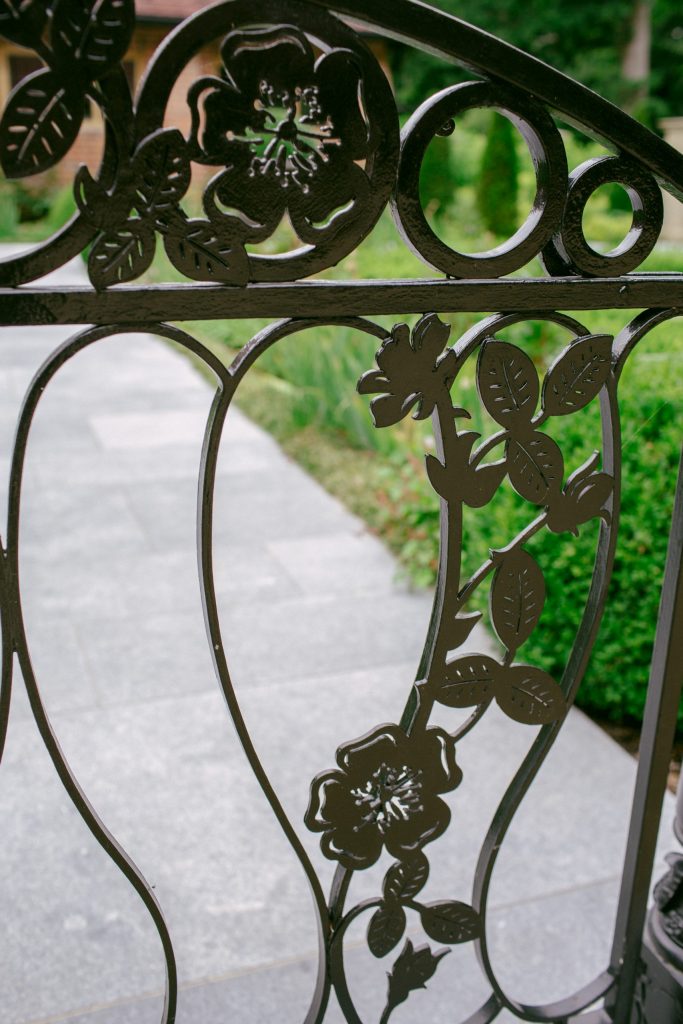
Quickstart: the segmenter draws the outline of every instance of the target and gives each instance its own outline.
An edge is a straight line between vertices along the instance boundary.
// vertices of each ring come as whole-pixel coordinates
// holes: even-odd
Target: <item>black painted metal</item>
[[[120,63],[134,30],[134,0],[0,0],[0,33],[35,50],[46,66],[14,89],[0,122],[0,161],[8,178],[50,170],[78,136],[87,96],[102,109],[108,131],[99,175],[81,169],[74,183],[79,212],[72,223],[31,253],[0,265],[0,324],[94,324],[64,343],[42,366],[23,401],[12,455],[6,544],[0,564],[0,754],[7,726],[16,653],[41,736],[63,785],[93,835],[138,893],[157,927],[166,962],[167,992],[161,1024],[175,1021],[177,986],[172,942],[155,894],[90,805],[60,749],[41,700],[23,624],[18,555],[23,465],[30,428],[44,392],[65,362],[106,336],[139,330],[171,340],[201,359],[216,375],[216,392],[202,452],[198,506],[199,571],[208,636],[217,676],[246,757],[311,886],[317,921],[320,969],[305,1024],[322,1023],[333,988],[349,1024],[361,1024],[345,972],[344,939],[350,924],[368,912],[368,951],[380,959],[398,949],[411,910],[436,949],[407,940],[391,965],[383,1021],[436,974],[452,945],[474,943],[491,995],[464,1024],[489,1024],[505,1009],[522,1021],[659,1021],[664,1003],[680,1006],[680,964],[666,942],[677,941],[672,917],[651,919],[652,948],[640,946],[683,663],[681,573],[683,486],[680,481],[651,677],[645,730],[612,959],[584,989],[553,1005],[525,1005],[504,990],[490,959],[486,924],[488,895],[498,853],[521,801],[552,747],[585,673],[605,606],[618,538],[621,484],[619,377],[630,354],[655,326],[683,312],[683,275],[635,273],[658,240],[662,222],[661,186],[683,196],[683,157],[611,105],[553,70],[482,32],[413,0],[376,0],[369,11],[357,0],[220,0],[179,25],[162,44],[134,101]],[[376,363],[358,381],[378,428],[389,428],[408,415],[432,417],[438,449],[427,458],[427,475],[441,503],[441,557],[433,612],[423,656],[396,723],[369,723],[367,735],[340,744],[335,765],[313,779],[305,821],[337,868],[329,897],[258,759],[232,686],[212,578],[213,495],[217,460],[227,411],[245,375],[269,347],[318,324],[339,324],[378,340]],[[454,251],[429,225],[420,192],[420,166],[432,138],[453,131],[455,117],[473,107],[494,107],[516,124],[530,150],[536,174],[535,205],[517,234],[495,250],[472,255]],[[444,795],[465,786],[456,751],[494,702],[510,719],[539,729],[483,840],[470,899],[419,900],[429,873],[428,846],[447,833],[451,813]],[[540,531],[575,532],[592,519],[600,523],[593,578],[577,636],[561,681],[518,659],[517,651],[536,628],[546,599],[543,569],[530,547]],[[383,70],[340,13],[372,24],[377,31],[467,65],[484,78],[427,98],[399,134],[398,115]],[[407,246],[443,278],[414,281],[301,281],[340,262],[367,236],[388,204]],[[469,578],[461,578],[464,509],[483,510],[506,480],[529,507],[528,524]],[[624,185],[633,207],[633,227],[620,247],[608,254],[595,253],[583,234],[582,211],[596,188],[608,181]],[[256,336],[227,368],[196,340],[163,320],[281,318]],[[593,404],[601,410],[601,452],[567,475],[568,458],[545,429],[553,418],[576,415]],[[546,320],[563,328],[571,339],[541,380],[525,351],[497,336],[512,324]],[[163,126],[170,91],[193,54],[212,40],[220,45],[223,72],[194,81],[187,95],[191,132]],[[553,110],[604,142],[613,154],[588,162],[570,174]],[[471,414],[451,398],[460,371],[475,356],[480,402],[496,427],[486,439],[460,423]],[[27,287],[89,244],[90,289]],[[501,655],[457,653],[480,617],[470,602],[486,590]],[[563,310],[643,309],[616,338],[591,332]],[[353,873],[373,866],[385,850],[393,859],[377,897],[346,908]],[[132,285],[152,264],[159,238],[175,270],[193,284]],[[301,245],[281,255],[255,255],[253,246],[270,238],[286,213]],[[196,164],[217,169],[202,193],[203,217],[191,219],[182,207]],[[456,341],[436,312],[480,311],[492,314]],[[655,893],[660,917],[678,905],[680,860]],[[434,704],[470,711],[463,725],[451,733],[429,724]],[[539,256],[547,277],[502,279]],[[363,317],[385,314],[395,319],[391,330]],[[412,328],[397,319],[410,313],[424,314]]]

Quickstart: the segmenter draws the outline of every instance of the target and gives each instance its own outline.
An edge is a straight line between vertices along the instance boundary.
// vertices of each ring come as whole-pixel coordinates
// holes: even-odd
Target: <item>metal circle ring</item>
[[[567,203],[561,232],[552,240],[543,256],[545,265],[551,273],[578,273],[599,277],[623,275],[637,268],[650,253],[657,241],[662,227],[663,205],[661,191],[654,178],[629,159],[615,156],[606,156],[584,162],[570,174]],[[583,215],[588,201],[598,188],[609,183],[620,184],[628,194],[633,210],[633,218],[631,228],[621,243],[608,253],[598,253],[587,243],[583,229]]]
[[[452,277],[483,278],[504,276],[520,268],[537,256],[560,226],[566,197],[568,174],[566,155],[561,135],[547,111],[529,98],[493,83],[473,82],[450,87],[426,101],[406,124],[402,134],[397,192],[392,207],[399,230],[412,249],[433,268]],[[434,233],[426,218],[420,196],[420,171],[427,148],[436,135],[451,133],[455,117],[472,108],[493,108],[510,120],[525,140],[534,165],[537,188],[532,210],[526,220],[514,235],[499,246],[489,251],[467,254],[451,248]]]

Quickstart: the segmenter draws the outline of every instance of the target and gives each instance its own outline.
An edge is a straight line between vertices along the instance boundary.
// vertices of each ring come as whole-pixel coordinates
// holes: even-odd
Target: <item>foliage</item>
[[[0,239],[15,239],[19,221],[19,211],[15,196],[15,192],[12,186],[7,181],[0,181]]]
[[[507,118],[494,112],[491,117],[476,192],[477,204],[484,226],[495,235],[506,237],[512,236],[519,226],[518,217],[518,174],[519,164],[515,140],[515,129]]]
[[[445,214],[452,205],[454,189],[459,185],[456,177],[455,168],[452,164],[450,144],[448,138],[436,135],[428,147],[421,167],[420,182],[421,195],[426,203],[428,210],[438,216]]]
[[[621,73],[622,54],[631,37],[635,0],[609,0],[596,4],[590,0],[578,0],[573,4],[527,5],[521,18],[517,0],[431,0],[435,5],[463,20],[474,24],[528,52],[569,75],[621,106],[633,107],[633,113],[652,126],[660,116],[678,115],[683,107],[683,84],[680,77],[680,62],[683,55],[683,18],[680,5],[672,0],[652,0],[652,71],[649,83],[649,97],[645,104],[634,107],[640,87],[625,81]],[[465,72],[422,53],[398,49],[394,52],[393,67],[400,103],[410,109],[427,96],[466,77]]]
[[[51,236],[65,224],[76,209],[72,190],[68,185],[56,191],[48,185],[38,188],[28,188],[20,182],[1,180],[0,185],[0,239],[15,241],[38,241]]]

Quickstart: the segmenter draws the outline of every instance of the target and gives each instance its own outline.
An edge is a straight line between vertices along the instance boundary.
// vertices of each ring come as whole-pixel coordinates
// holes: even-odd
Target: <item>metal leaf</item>
[[[475,626],[482,619],[482,613],[478,611],[457,614],[450,628],[448,638],[449,648],[454,650],[461,646],[466,642]]]
[[[120,229],[104,233],[96,242],[91,251],[88,263],[88,269],[91,282],[96,289],[101,290],[111,285],[124,283],[133,280],[149,268],[154,256],[155,248],[155,232],[141,221],[130,220]]]
[[[439,459],[435,456],[431,454],[427,454],[425,458],[426,471],[430,484],[438,495],[446,500],[455,500],[457,496],[457,484],[453,479],[447,467],[441,463]]]
[[[188,278],[201,281],[214,281],[236,285],[245,285],[249,278],[249,267],[247,254],[243,246],[237,241],[225,241],[219,238],[213,225],[209,221],[195,220],[184,222],[184,231],[165,235],[164,242],[167,254],[175,267]]]
[[[78,5],[69,0],[57,0],[54,9],[52,25],[52,43],[55,57],[66,68],[83,68],[91,79],[97,79],[117,64],[127,51],[131,40],[135,22],[135,0],[79,0]]]
[[[385,899],[397,901],[404,899],[413,899],[422,889],[426,883],[429,875],[429,863],[426,856],[419,851],[415,856],[410,859],[393,864],[388,870],[383,883],[383,892]]]
[[[536,725],[548,724],[560,718],[564,712],[566,702],[560,686],[546,673],[537,667],[516,665],[505,670],[505,677],[500,680],[496,695],[499,706],[512,719],[523,724]]]
[[[532,361],[522,350],[506,342],[489,340],[482,346],[477,369],[477,383],[482,402],[494,420],[505,427],[528,425],[533,417],[539,397],[539,384],[537,372]]]
[[[480,654],[473,654],[460,657],[446,665],[445,677],[436,690],[436,700],[446,706],[456,708],[467,708],[484,702],[494,697],[495,679],[501,666],[491,658]]]
[[[435,360],[446,347],[451,331],[451,325],[442,321],[436,313],[424,314],[413,329],[412,344],[415,351],[426,347]]]
[[[564,461],[560,449],[553,440],[541,432],[533,431],[526,435],[512,438],[507,444],[507,468],[510,481],[515,489],[521,496],[535,504],[545,504],[560,490],[564,472]]]
[[[154,216],[166,213],[174,208],[186,193],[191,180],[191,169],[184,138],[179,130],[169,129],[156,132],[140,146],[134,157],[132,173],[135,181],[135,206],[141,216]]]
[[[367,936],[368,947],[373,955],[378,958],[384,957],[397,945],[404,933],[406,925],[406,916],[402,906],[393,903],[380,906],[371,919],[368,927]]]
[[[579,339],[567,348],[551,366],[543,383],[542,402],[544,410],[551,415],[568,415],[584,407],[599,393],[609,376],[611,365],[612,337],[608,335],[595,335]]]
[[[481,925],[480,918],[472,907],[459,901],[447,901],[429,904],[425,906],[420,915],[422,925],[427,935],[434,940],[454,944],[458,944],[472,941],[481,934]]]
[[[491,618],[498,637],[509,650],[514,651],[526,641],[536,626],[543,610],[545,598],[545,581],[540,567],[529,553],[520,548],[507,555],[495,573],[490,594],[490,604]]]
[[[74,181],[74,195],[77,205],[87,222],[104,231],[108,230],[112,224],[119,224],[126,221],[130,212],[130,201],[129,196],[125,190],[117,190],[111,195],[99,181],[93,178],[86,166],[80,166]]]
[[[11,93],[0,126],[0,160],[7,178],[18,178],[42,172],[54,166],[68,151],[78,135],[84,112],[84,97],[78,90],[67,84],[52,71],[43,69],[25,78]]]
[[[47,16],[46,7],[35,0],[0,0],[0,34],[7,39],[22,45],[31,47],[39,41],[42,35]]]

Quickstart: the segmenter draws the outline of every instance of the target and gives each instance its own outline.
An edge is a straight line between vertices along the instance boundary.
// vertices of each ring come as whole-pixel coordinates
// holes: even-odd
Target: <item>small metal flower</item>
[[[322,773],[313,780],[305,821],[309,830],[322,832],[321,847],[324,855],[350,869],[365,869],[376,862],[384,847],[395,859],[404,860],[444,832],[450,822],[450,809],[438,795],[453,790],[461,782],[462,774],[455,761],[455,745],[448,733],[438,728],[431,728],[417,737],[408,737],[398,726],[389,724],[377,728],[365,736],[340,747],[336,753],[339,768]]]
[[[375,145],[359,100],[362,78],[358,61],[350,50],[334,50],[317,58],[305,34],[290,25],[232,31],[225,39],[221,52],[226,76],[201,78],[189,90],[188,101],[192,111],[192,131],[189,143],[194,161],[226,167],[210,184],[205,195],[205,208],[210,218],[227,220],[245,241],[257,242],[268,239],[286,211],[300,239],[313,243],[321,232],[333,232],[345,209],[367,195],[370,181],[358,163],[368,157]]]
[[[443,352],[450,333],[450,326],[442,322],[435,313],[420,318],[412,333],[406,323],[393,326],[390,337],[382,345],[375,358],[379,369],[366,372],[358,381],[358,393],[380,395],[371,402],[371,410],[376,427],[389,426],[401,420],[417,404],[413,419],[425,419],[430,415],[444,389],[449,390],[456,376],[456,354],[450,349]]]

